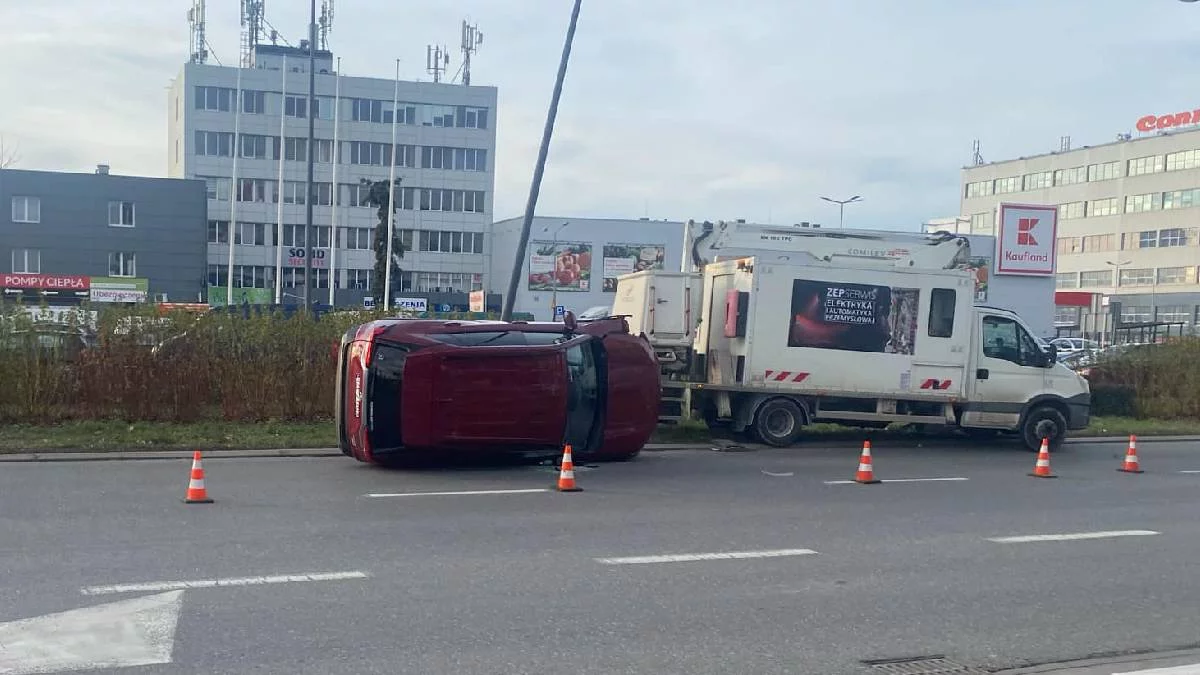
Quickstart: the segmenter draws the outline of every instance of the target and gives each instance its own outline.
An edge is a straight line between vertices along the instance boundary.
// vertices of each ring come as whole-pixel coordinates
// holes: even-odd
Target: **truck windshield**
[[[569,348],[566,352],[566,358],[568,381],[568,416],[565,441],[574,447],[587,448],[594,427],[599,407],[599,394],[596,362],[593,345],[589,342]]]
[[[1014,319],[997,316],[985,316],[983,320],[983,348],[984,356],[1008,361],[1025,366],[1039,366],[1044,358],[1044,353],[1033,338]]]

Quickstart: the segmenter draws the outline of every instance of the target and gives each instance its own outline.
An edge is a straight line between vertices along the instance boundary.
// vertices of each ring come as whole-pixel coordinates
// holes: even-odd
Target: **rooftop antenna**
[[[260,36],[264,34],[265,0],[241,0],[241,27],[242,25],[240,52],[241,56],[240,67],[245,68],[253,67],[254,50],[259,43]]]
[[[469,87],[471,83],[471,76],[470,72],[471,64],[471,55],[477,51],[483,40],[483,34],[478,30],[478,26],[470,24],[465,18],[462,22],[462,29],[461,50],[463,55],[462,74],[462,84]]]
[[[1067,152],[1071,150],[1071,139],[1070,135],[1060,136],[1060,152]]]
[[[319,29],[319,40],[318,47],[322,50],[328,51],[329,47],[329,42],[328,37],[331,30],[334,17],[334,0],[322,0],[320,14],[318,21]]]
[[[208,55],[205,32],[205,17],[206,13],[205,0],[193,0],[193,6],[188,12],[188,20],[191,34],[190,63],[202,64],[206,63]]]
[[[972,158],[972,166],[980,166],[985,163],[981,151],[981,141],[977,139],[973,141]]]
[[[444,46],[427,45],[427,70],[433,77],[433,82],[438,83],[449,64],[450,58],[448,52]]]

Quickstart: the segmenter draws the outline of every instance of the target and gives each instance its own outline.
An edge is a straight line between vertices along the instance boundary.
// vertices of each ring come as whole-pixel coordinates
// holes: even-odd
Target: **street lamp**
[[[557,270],[558,253],[557,245],[559,232],[569,225],[569,221],[563,223],[553,230],[552,239],[552,245],[554,260],[552,264],[552,277],[553,281],[552,290],[552,303],[551,307],[552,313],[552,320],[557,320],[557,293],[559,284]],[[550,232],[550,227],[548,226],[542,229],[543,233]]]
[[[863,197],[856,195],[852,197],[844,200],[833,199],[826,196],[822,196],[821,199],[839,206],[839,229],[844,229],[844,207],[846,204],[855,203],[863,201]]]

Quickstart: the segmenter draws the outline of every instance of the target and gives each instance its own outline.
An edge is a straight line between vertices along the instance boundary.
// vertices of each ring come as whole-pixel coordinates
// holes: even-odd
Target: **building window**
[[[1193,189],[1179,190],[1162,193],[1162,209],[1167,210],[1174,209],[1189,208],[1200,205],[1200,189]]]
[[[1077,274],[1072,272],[1064,273],[1061,272],[1056,274],[1055,279],[1055,284],[1057,289],[1071,289],[1078,288],[1079,284]]]
[[[222,287],[227,285],[228,274],[228,267],[224,265],[216,265],[210,264],[207,269],[208,275],[208,285],[213,286]]]
[[[1190,308],[1185,305],[1173,305],[1171,306],[1161,306],[1157,308],[1157,316],[1156,321],[1167,323],[1188,323],[1191,319],[1191,315]]]
[[[1078,201],[1059,205],[1058,210],[1060,220],[1084,218],[1086,214],[1086,203],[1082,201]]]
[[[1056,326],[1079,326],[1082,307],[1069,307],[1056,307],[1055,312],[1055,317],[1054,321]]]
[[[1060,237],[1057,241],[1057,252],[1060,254],[1067,254],[1080,253],[1083,251],[1082,240],[1080,237]]]
[[[1094,217],[1114,215],[1118,214],[1119,210],[1119,203],[1116,197],[1094,200],[1089,202],[1089,216]]]
[[[1187,231],[1183,228],[1167,228],[1159,231],[1159,236],[1158,247],[1176,247],[1188,245]]]
[[[198,130],[195,134],[195,151],[198,156],[215,156],[232,157],[233,134],[225,132],[202,131]]]
[[[993,234],[993,229],[994,215],[991,211],[987,212],[972,214],[970,218],[970,232],[974,234]]]
[[[321,96],[316,96],[316,117],[319,119],[332,121],[335,116],[336,106],[336,102],[333,97]]]
[[[108,257],[109,276],[118,277],[136,277],[136,257],[134,253],[130,252],[117,252],[115,253],[110,253]]]
[[[1123,287],[1142,286],[1149,286],[1154,284],[1155,275],[1152,268],[1132,268],[1128,269],[1121,269],[1119,276],[1119,285]]]
[[[344,144],[348,163],[360,165],[381,166],[387,166],[391,159],[391,148],[390,144],[358,141],[349,141]]]
[[[1154,155],[1128,160],[1127,176],[1131,177],[1162,172],[1164,169],[1164,157],[1160,155]]]
[[[331,226],[314,226],[315,244],[313,245],[317,248],[330,248],[330,238]]]
[[[305,239],[305,225],[287,225],[285,224],[283,228],[283,246],[288,247],[303,247]]]
[[[1049,171],[1027,174],[1022,177],[1023,190],[1029,191],[1030,190],[1043,189],[1051,187],[1053,182],[1053,172]]]
[[[290,161],[307,161],[307,138],[284,138],[284,159]]]
[[[134,227],[135,223],[135,206],[133,202],[125,201],[115,201],[108,204],[108,222],[109,226],[120,227]]]
[[[1091,182],[1115,179],[1120,177],[1120,162],[1115,161],[1105,163],[1088,165],[1087,170],[1087,180]]]
[[[1126,248],[1133,249],[1138,249],[1153,248],[1157,247],[1158,241],[1158,233],[1155,229],[1148,231],[1142,231],[1132,235],[1130,245]],[[1136,244],[1131,242],[1136,241]]]
[[[484,213],[484,193],[480,191],[423,188],[421,192],[420,210],[435,211],[464,212]]]
[[[301,205],[305,204],[305,197],[306,183],[298,181],[284,181],[283,186],[283,194],[282,201],[286,204],[297,204]],[[277,193],[273,198],[273,203],[279,203],[279,198]]]
[[[993,182],[991,180],[966,183],[965,194],[966,198],[989,196],[993,194]]]
[[[233,265],[233,288],[270,288],[274,286],[275,267],[243,265]]]
[[[269,142],[270,137],[262,135],[241,134],[240,137],[240,144],[241,148],[240,157],[250,159],[272,159],[271,154],[268,150]]]
[[[1021,187],[1021,176],[1014,176],[995,180],[994,191],[995,194],[1000,194],[1018,192]]]
[[[393,118],[393,112],[391,108],[391,102],[385,102],[380,100],[360,99],[353,99],[351,107],[352,121],[360,121],[392,124]]]
[[[281,285],[285,288],[292,288],[303,287],[305,279],[304,267],[298,268],[283,268],[281,278]]]
[[[328,164],[333,162],[333,144],[332,140],[326,139],[315,139],[314,143],[315,151],[315,156],[314,161],[318,163],[324,163]]]
[[[1196,283],[1196,266],[1178,266],[1176,267],[1166,267],[1158,268],[1157,273],[1157,284],[1192,284]]]
[[[318,289],[328,289],[329,285],[329,270],[321,268],[312,268],[314,283],[314,287]]]
[[[349,250],[372,250],[373,228],[345,228],[346,232],[346,238],[345,248]]]
[[[257,223],[239,222],[235,232],[235,244],[240,245],[251,245],[262,246],[266,245],[266,225],[262,223]]]
[[[242,112],[250,114],[261,114],[265,113],[265,92],[256,90],[242,90]]]
[[[1126,305],[1122,305],[1121,309],[1120,318],[1120,323],[1147,323],[1151,321],[1151,308],[1148,306]]]
[[[207,199],[211,200],[228,201],[230,197],[230,179],[222,177],[202,177],[206,184]]]
[[[12,272],[15,274],[39,274],[41,270],[40,267],[40,251],[35,249],[14,249],[12,252]]]
[[[285,96],[284,109],[284,115],[299,118],[307,118],[308,96],[293,96],[289,95]]]
[[[1165,160],[1165,171],[1185,170],[1189,169],[1200,168],[1200,150],[1186,150],[1167,154]]]
[[[237,197],[239,202],[266,202],[269,187],[276,185],[276,181],[268,181],[265,179],[255,179],[247,178],[238,180],[238,193]]]
[[[317,182],[313,184],[315,204],[319,206],[331,206],[333,197],[332,184],[325,182]]]
[[[13,196],[11,203],[11,221],[19,223],[40,223],[40,198],[29,196]]]
[[[218,87],[198,86],[195,89],[195,109],[202,110],[229,112],[233,110],[233,104],[236,94],[234,89]]]
[[[219,243],[224,244],[228,243],[229,221],[209,220],[207,227],[207,239],[208,243]]]
[[[369,269],[347,269],[345,270],[338,270],[338,287],[359,290],[370,290],[373,270]]]
[[[1054,173],[1054,185],[1061,186],[1086,182],[1087,178],[1087,166],[1072,167],[1074,168],[1056,170]]]
[[[1113,280],[1113,274],[1112,270],[1096,270],[1094,271],[1085,271],[1080,273],[1080,284],[1081,288],[1111,287]]]
[[[1162,193],[1151,193],[1135,195],[1127,195],[1125,201],[1125,213],[1136,213],[1162,209]]]
[[[474,281],[474,275],[467,273],[428,272],[414,272],[413,290],[420,292],[467,292],[471,290],[476,290],[476,285],[481,287],[481,283]]]
[[[1083,252],[1097,252],[1112,251],[1116,249],[1116,234],[1103,234],[1101,235],[1089,235],[1083,237]]]
[[[370,204],[368,200],[370,191],[369,186],[358,183],[342,184],[339,205],[348,206],[370,207]]]
[[[396,145],[393,155],[395,159],[396,166],[401,167],[416,168],[417,164],[417,146],[413,145]]]

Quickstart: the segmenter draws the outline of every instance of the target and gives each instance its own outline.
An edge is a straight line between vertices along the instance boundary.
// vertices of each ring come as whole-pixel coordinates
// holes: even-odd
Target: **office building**
[[[1060,304],[1056,321],[1062,327],[1087,323],[1084,314],[1112,314],[1116,324],[1132,324],[1156,321],[1194,324],[1200,311],[1200,288],[1197,284],[1197,267],[1200,262],[1200,129],[1191,126],[1193,114],[1145,116],[1134,125],[1140,135],[1120,134],[1114,142],[1060,151],[967,167],[962,170],[961,215],[955,224],[969,233],[995,234],[996,206],[1001,203],[1057,205],[1056,279],[1060,297],[1094,299]],[[927,228],[948,229],[948,220],[927,224]]]
[[[395,229],[405,248],[400,274],[393,281],[394,295],[419,297],[433,303],[466,308],[469,291],[485,287],[485,237],[492,214],[497,89],[490,87],[358,77],[335,73],[334,56],[327,50],[316,51],[316,105],[309,109],[308,49],[257,44],[248,69],[187,62],[170,89],[168,111],[169,176],[204,179],[208,187],[207,282],[210,303],[223,304],[230,282],[239,302],[269,303],[275,300],[277,264],[281,269],[281,302],[291,305],[303,299],[305,256],[311,257],[314,287],[312,301],[329,302],[332,283],[337,306],[359,306],[382,279],[373,279],[373,244],[378,208],[366,202],[367,189],[361,181],[387,181],[392,163],[397,177]],[[306,201],[313,200],[314,239],[305,246]],[[315,159],[313,193],[307,194],[306,171],[309,152]],[[314,145],[307,147],[309,115],[315,116]],[[233,245],[232,280],[228,272],[230,241]]]
[[[682,257],[683,222],[643,219],[605,219],[538,216],[533,219],[527,255],[523,256],[520,281],[513,311],[532,314],[535,320],[548,321],[554,318],[555,307],[578,314],[595,307],[612,307],[618,275],[645,269],[679,270]],[[521,234],[522,217],[495,222],[492,226],[489,275],[492,290],[503,294],[507,288]]]
[[[26,304],[75,305],[88,301],[95,303],[123,303],[153,301],[194,302],[204,294],[206,283],[205,251],[206,199],[203,181],[112,175],[103,164],[93,173],[70,173],[0,169],[0,202],[9,207],[0,215],[0,264],[6,266],[0,280],[5,299],[20,298]]]

